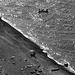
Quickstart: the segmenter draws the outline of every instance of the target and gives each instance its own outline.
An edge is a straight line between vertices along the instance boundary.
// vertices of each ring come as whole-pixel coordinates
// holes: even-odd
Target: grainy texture
[[[52,49],[52,53],[49,49],[50,54],[53,53],[52,56],[55,60],[60,61],[60,59],[61,59],[65,60],[64,59],[69,62],[71,66],[75,69],[74,65],[75,65],[75,37],[74,39],[75,35],[75,1],[73,0],[51,0],[50,3],[45,2],[45,0],[44,1],[42,0],[37,0],[39,1],[34,0],[34,1],[30,2],[32,1],[27,2],[29,1],[22,1],[22,3],[22,4],[16,4],[16,2],[14,1],[9,3],[9,1],[7,5],[2,5],[0,8],[2,9],[0,10],[3,14],[4,13],[3,17],[11,22],[16,24],[16,29],[20,29],[22,33],[29,36],[28,33],[29,31],[32,35],[32,36],[36,38],[37,40],[38,38],[39,44],[40,44],[45,46],[49,48],[50,49]],[[58,52],[61,55],[57,55]],[[24,5],[23,2],[25,2],[25,3]],[[46,10],[47,8],[47,12]],[[40,14],[39,12],[40,10]]]

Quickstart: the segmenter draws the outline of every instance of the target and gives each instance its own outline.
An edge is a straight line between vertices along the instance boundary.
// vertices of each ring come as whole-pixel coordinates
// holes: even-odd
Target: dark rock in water
[[[44,13],[48,13],[48,9],[39,9],[39,13],[38,11],[39,14]]]

